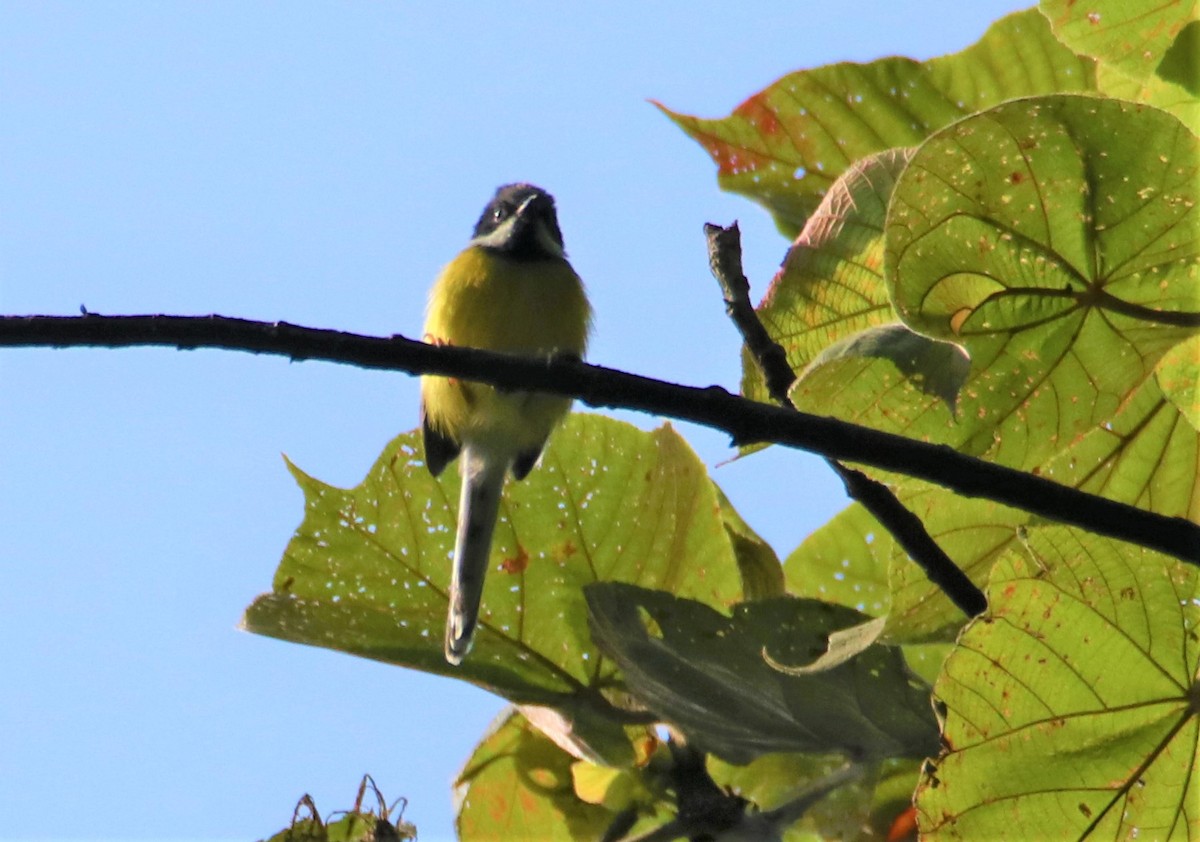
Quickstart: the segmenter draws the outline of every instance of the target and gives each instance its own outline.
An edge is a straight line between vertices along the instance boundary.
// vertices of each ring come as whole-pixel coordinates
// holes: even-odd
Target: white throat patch
[[[489,248],[502,249],[511,238],[516,222],[533,198],[533,196],[524,202],[518,210],[492,231],[485,235],[476,237],[471,240],[471,245]],[[560,258],[565,257],[565,252],[546,225],[543,219],[539,218],[534,223],[534,234],[541,248],[549,255]]]

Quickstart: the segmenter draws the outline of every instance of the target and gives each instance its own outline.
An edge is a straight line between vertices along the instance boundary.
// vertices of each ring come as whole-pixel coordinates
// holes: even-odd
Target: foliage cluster
[[[796,840],[882,838],[912,804],[922,838],[1200,838],[1196,751],[1200,732],[1200,570],[1175,559],[896,475],[877,473],[989,598],[985,614],[966,619],[858,503],[850,506],[781,560],[736,513],[682,439],[668,426],[649,433],[598,416],[577,414],[556,434],[539,470],[506,494],[475,651],[459,669],[440,655],[458,479],[429,477],[415,432],[396,438],[357,488],[336,489],[293,469],[306,497],[305,515],[267,592],[245,612],[248,630],[472,681],[513,702],[466,763],[459,782],[461,838],[594,838],[671,831]],[[788,74],[716,121],[663,111],[714,157],[721,185],[763,204],[793,245],[757,312],[798,373],[790,395],[797,408],[932,442],[1167,516],[1200,520],[1200,220],[1197,210],[1200,34],[1194,2],[1044,0],[1040,7],[1002,19],[966,51],[920,63],[899,57]],[[756,362],[745,355],[743,394],[770,400]],[[656,723],[667,723],[679,739],[668,745]],[[804,506],[804,488],[779,489]]]

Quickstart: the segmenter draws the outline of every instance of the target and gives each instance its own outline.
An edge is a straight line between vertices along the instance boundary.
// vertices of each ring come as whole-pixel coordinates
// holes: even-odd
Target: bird
[[[565,356],[583,359],[591,328],[592,310],[582,281],[568,261],[552,195],[527,182],[500,186],[478,220],[468,244],[441,272],[430,291],[424,328],[424,341],[543,358]],[[448,664],[459,666],[469,651],[476,628],[495,524],[507,474],[521,481],[534,468],[553,429],[569,412],[571,398],[519,390],[508,390],[451,377],[427,375],[422,377],[420,415],[426,467],[437,478],[450,462],[458,458],[461,488],[443,653]]]

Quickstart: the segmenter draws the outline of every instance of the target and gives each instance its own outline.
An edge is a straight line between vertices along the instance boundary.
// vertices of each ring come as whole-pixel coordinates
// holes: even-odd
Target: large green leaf
[[[872,644],[875,634],[858,629],[866,617],[854,610],[812,600],[783,598],[739,604],[730,618],[699,602],[623,584],[605,583],[587,588],[588,605],[596,642],[619,663],[629,688],[652,712],[681,728],[692,743],[738,764],[772,752],[844,752],[855,758],[922,756],[936,748],[936,730],[929,705],[927,686],[908,671],[898,649]],[[785,673],[775,665],[788,665]]]
[[[1173,118],[1154,109],[1088,97],[1062,96],[1009,103],[951,126],[922,145],[894,188],[889,218],[887,271],[899,309],[915,329],[961,342],[971,354],[971,372],[953,406],[906,376],[895,360],[834,354],[818,357],[791,391],[797,407],[940,443],[1167,515],[1197,517],[1199,432],[1185,414],[1192,401],[1200,306],[1196,139]],[[984,502],[957,500],[948,493],[902,479],[897,490],[951,557],[979,584],[1028,516]],[[920,640],[952,633],[963,618],[920,569],[895,550],[892,557],[890,640]]]
[[[1074,0],[1041,0],[1040,9],[1048,19],[1055,35],[1073,50],[1110,64],[1134,79],[1146,79],[1156,74],[1166,54],[1189,24],[1197,19],[1197,0],[1088,0],[1082,4]]]
[[[1035,469],[1088,430],[1105,424],[1131,392],[1150,376],[1159,357],[1200,328],[1200,294],[1197,287],[1197,139],[1172,117],[1154,109],[1089,97],[1061,96],[1010,103],[962,121],[930,138],[903,173],[894,191],[887,226],[887,273],[896,304],[912,329],[963,344],[971,356],[971,373],[954,406],[908,379],[893,360],[834,354],[811,366],[792,392],[797,406],[914,437],[940,442],[1017,467]]]
[[[1142,549],[1060,527],[1031,528],[1025,548],[1010,551],[995,568],[989,591],[990,612],[967,627],[934,690],[946,706],[943,756],[927,767],[917,796],[922,838],[1193,839],[1200,836],[1197,754],[1200,716],[1200,570]]]
[[[960,52],[921,63],[893,56],[865,64],[840,63],[789,74],[747,100],[724,119],[703,119],[662,110],[708,151],[718,166],[718,180],[722,188],[745,195],[765,205],[789,239],[795,236],[836,178],[857,160],[888,148],[911,146],[958,118],[1012,98],[1050,92],[1094,89],[1092,62],[1076,55],[1055,39],[1044,17],[1032,8],[997,21],[977,43]]]
[[[452,470],[435,480],[425,468],[418,433],[403,434],[389,445],[361,484],[349,491],[328,486],[292,468],[305,494],[305,518],[284,554],[271,592],[258,598],[245,613],[244,626],[254,632],[463,678],[516,701],[556,706],[585,719],[595,698],[589,689],[613,681],[613,666],[591,645],[582,593],[584,583],[608,580],[635,582],[726,607],[741,597],[737,563],[722,520],[718,496],[701,462],[669,425],[650,434],[602,416],[576,414],[555,434],[539,468],[524,481],[508,485],[498,524],[475,649],[460,668],[447,665],[440,652],[459,482]]]
[[[896,186],[887,224],[887,271],[897,309],[913,329],[967,345],[975,374],[963,390],[965,423],[953,444],[1015,467],[1033,468],[1084,431],[1108,420],[1128,394],[1149,375],[1159,356],[1200,328],[1196,275],[1200,252],[1197,200],[1197,139],[1174,118],[1155,109],[1091,97],[1057,96],[1009,103],[956,124],[925,143]]]

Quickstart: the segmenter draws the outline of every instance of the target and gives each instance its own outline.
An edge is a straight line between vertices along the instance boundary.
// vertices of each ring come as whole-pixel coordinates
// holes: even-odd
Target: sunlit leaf
[[[868,620],[857,611],[811,600],[784,598],[739,604],[730,618],[701,603],[627,585],[608,583],[587,588],[587,599],[597,643],[619,663],[630,690],[656,714],[681,728],[693,742],[735,763],[773,752],[843,752],[857,758],[923,755],[933,749],[937,735],[928,701],[928,688],[908,671],[898,650],[874,644],[850,658],[839,658],[825,666],[813,664],[824,656],[831,636]],[[805,674],[784,674],[767,660],[793,668],[805,668]]]
[[[895,540],[859,503],[853,503],[806,538],[784,562],[785,580],[790,594],[809,597],[853,608],[872,617],[885,616],[890,607],[887,573]]]
[[[848,362],[883,360],[888,363],[909,388],[942,401],[949,413],[954,414],[959,392],[966,381],[971,362],[961,347],[953,343],[934,340],[916,333],[901,324],[887,324],[871,328],[842,341],[829,346],[812,361],[813,370]],[[811,397],[812,391],[803,374],[793,388],[800,400]]]
[[[931,624],[916,620],[903,602],[901,611],[893,615],[889,572],[918,570],[892,536],[859,503],[853,503],[809,536],[785,560],[785,574],[789,593],[818,599],[849,607],[873,617],[888,617],[891,628],[885,632],[889,643],[905,642],[901,649],[909,668],[926,681],[933,683],[950,648],[948,643],[938,641],[949,636],[941,633],[946,626],[955,628],[963,622],[961,612],[938,612],[938,619]],[[937,590],[930,598],[944,600],[944,594]],[[929,639],[935,642],[915,643],[906,641]],[[919,485],[908,492],[915,495],[917,487],[934,488]],[[930,517],[928,509],[921,509],[923,515]],[[916,507],[915,498],[906,505]]]
[[[1200,430],[1200,334],[1178,345],[1161,359],[1156,370],[1156,381],[1163,394],[1176,408],[1194,429]],[[1200,299],[1200,290],[1196,293]]]
[[[967,627],[934,690],[947,707],[943,737],[948,751],[925,771],[917,801],[923,838],[1188,839],[1200,833],[1200,801],[1194,797],[1198,775],[1196,746],[1200,730],[1200,570],[1143,549],[1060,527],[1031,528],[1025,547],[1008,552],[995,569],[989,591],[990,612]]]
[[[1165,55],[1188,24],[1197,19],[1197,0],[1173,0],[1149,2],[1145,0],[1041,0],[1040,9],[1046,15],[1056,36],[1075,51],[1109,63],[1127,75],[1141,80],[1155,74]]]
[[[961,342],[971,354],[972,372],[959,394],[956,412],[900,377],[894,364],[883,360],[841,358],[811,367],[792,393],[798,407],[939,443],[1173,516],[1195,513],[1197,433],[1171,408],[1156,384],[1159,362],[1200,330],[1200,245],[1196,211],[1197,139],[1171,117],[1154,109],[1087,97],[1063,96],[1010,103],[955,124],[923,144],[895,187],[887,228],[888,270],[898,308],[915,329]],[[935,491],[924,506],[905,485],[900,498],[917,508],[932,536],[977,583],[985,582],[991,564],[1027,518],[986,503],[962,501]],[[893,565],[893,609],[888,635],[910,640],[954,629],[962,616],[912,564]]]
[[[1126,75],[1105,65],[1099,65],[1096,72],[1097,88],[1107,96],[1149,104],[1175,114],[1193,133],[1200,134],[1200,98],[1177,85],[1166,81],[1156,75],[1140,80]]]
[[[1197,223],[1198,141],[1174,118],[1158,110],[1112,100],[1078,96],[1058,96],[1011,102],[953,125],[924,144],[896,186],[887,224],[887,270],[897,308],[913,329],[967,345],[974,375],[963,390],[962,413],[967,422],[949,438],[961,449],[1017,467],[1032,468],[1116,411],[1124,397],[1150,374],[1159,356],[1200,328],[1196,283],[1200,273],[1200,227]]]
[[[708,151],[717,165],[721,188],[748,196],[766,206],[789,239],[795,236],[836,178],[857,160],[884,149],[915,145],[931,133],[964,116],[1011,98],[1060,91],[1091,90],[1094,85],[1091,60],[1079,58],[1054,37],[1044,17],[1033,8],[998,20],[977,43],[960,52],[921,63],[893,56],[866,64],[840,63],[792,73],[749,98],[724,119],[703,119],[662,110]]]
[[[798,373],[829,345],[873,326],[896,322],[883,278],[883,228],[893,184],[909,159],[913,150],[891,149],[856,162],[832,186],[792,246],[756,312],[773,339],[784,348],[789,365]],[[744,353],[742,394],[763,402],[769,399],[762,373],[756,362]]]
[[[1111,420],[1073,441],[1068,448],[1039,468],[1038,473],[1052,480],[1162,514],[1200,521],[1200,432],[1187,417],[1189,394],[1194,396],[1200,374],[1195,356],[1200,343],[1200,337],[1180,344],[1162,357],[1154,375],[1129,396]],[[1165,394],[1164,384],[1173,391]]]
[[[349,490],[334,488],[292,469],[306,497],[305,518],[285,553],[271,593],[259,597],[247,611],[244,624],[250,631],[467,679],[515,701],[555,706],[570,715],[580,733],[587,729],[589,688],[612,680],[613,667],[591,645],[582,593],[585,583],[608,580],[635,582],[724,606],[741,598],[737,563],[721,518],[718,498],[701,462],[669,426],[649,434],[602,416],[576,414],[555,434],[540,466],[523,482],[508,484],[501,511],[475,648],[461,667],[449,667],[441,656],[458,484],[452,470],[436,480],[426,471],[417,433],[404,434],[389,445],[361,485]]]
[[[584,802],[575,796],[571,767],[575,760],[526,722],[517,712],[509,710],[501,716],[478,745],[456,782],[458,835],[462,841],[508,839],[571,840],[583,838],[598,839],[607,827],[614,814],[605,808]]]

